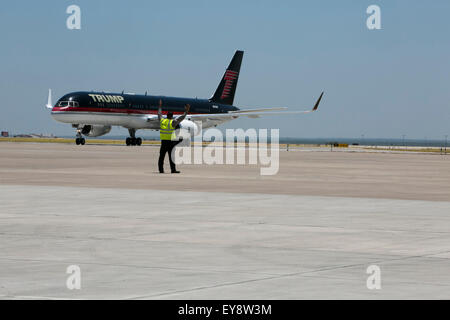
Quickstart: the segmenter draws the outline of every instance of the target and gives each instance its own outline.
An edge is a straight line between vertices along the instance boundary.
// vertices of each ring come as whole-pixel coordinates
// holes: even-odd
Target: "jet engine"
[[[198,125],[194,122],[190,120],[183,120],[180,124],[180,135],[185,137],[187,138],[195,136],[199,134],[200,132]],[[185,136],[187,135],[188,137]]]
[[[84,125],[81,130],[81,133],[86,136],[93,137],[101,136],[106,134],[110,132],[111,130],[111,126],[93,125]]]

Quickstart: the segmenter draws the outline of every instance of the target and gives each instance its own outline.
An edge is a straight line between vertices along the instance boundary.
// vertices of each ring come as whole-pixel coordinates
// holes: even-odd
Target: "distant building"
[[[2,137],[9,137],[9,132],[7,131],[2,131],[1,134]]]

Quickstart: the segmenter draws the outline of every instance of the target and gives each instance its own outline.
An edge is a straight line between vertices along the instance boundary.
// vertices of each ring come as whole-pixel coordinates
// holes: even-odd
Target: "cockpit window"
[[[80,104],[76,101],[60,101],[58,104],[58,106],[63,107],[71,106],[72,107],[78,107],[79,105]]]

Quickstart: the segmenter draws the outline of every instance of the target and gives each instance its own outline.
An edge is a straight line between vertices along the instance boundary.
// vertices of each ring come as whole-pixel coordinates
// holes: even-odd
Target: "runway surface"
[[[308,298],[413,299],[450,298],[450,157],[441,155],[346,152],[280,152],[280,173],[261,177],[258,165],[180,165],[182,175],[156,174],[157,147],[142,147],[17,143],[2,142],[0,148],[0,298],[31,298],[198,299],[304,299]],[[81,268],[81,290],[68,290],[66,268],[75,264]],[[368,290],[366,269],[373,264],[381,269],[381,290]]]

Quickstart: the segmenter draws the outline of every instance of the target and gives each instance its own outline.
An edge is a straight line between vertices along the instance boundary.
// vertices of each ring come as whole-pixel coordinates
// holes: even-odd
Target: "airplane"
[[[160,126],[157,115],[159,100],[163,101],[163,115],[172,112],[175,118],[184,113],[184,108],[187,103],[191,106],[189,115],[179,124],[181,128],[186,130],[193,136],[199,134],[199,126],[195,123],[201,120],[202,128],[214,127],[228,121],[242,117],[256,118],[262,115],[279,114],[298,114],[316,112],[324,93],[323,91],[312,109],[304,111],[283,111],[287,107],[251,109],[241,109],[233,105],[239,74],[244,52],[237,49],[213,96],[208,99],[184,98],[146,95],[138,95],[130,93],[114,93],[81,91],[68,93],[61,97],[54,105],[52,104],[51,89],[49,89],[48,100],[46,107],[51,110],[51,116],[57,121],[70,124],[76,129],[76,135],[75,144],[80,145],[85,145],[85,137],[95,137],[104,135],[110,132],[112,126],[120,126],[128,129],[130,136],[125,139],[126,145],[142,145],[142,138],[136,136],[136,131],[142,129],[159,130]]]

